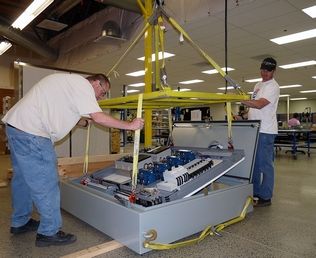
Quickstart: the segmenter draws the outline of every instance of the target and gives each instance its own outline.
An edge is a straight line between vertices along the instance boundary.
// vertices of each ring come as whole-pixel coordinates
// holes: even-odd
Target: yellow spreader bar
[[[182,92],[174,91],[168,88],[164,88],[166,89],[160,91],[147,93],[143,93],[143,103],[142,108],[145,109],[149,108],[157,109],[161,108],[180,107],[192,107],[196,106],[201,107],[201,106],[215,103],[236,102],[249,99],[249,95],[231,94],[220,94],[204,92]],[[131,108],[136,109],[137,107],[138,95],[131,95],[129,96],[103,100],[99,101],[100,107],[104,109],[109,108],[116,108],[120,109],[125,108]]]

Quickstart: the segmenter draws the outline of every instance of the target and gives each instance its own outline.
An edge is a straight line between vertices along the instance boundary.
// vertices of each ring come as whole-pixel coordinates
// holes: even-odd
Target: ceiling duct
[[[0,22],[0,35],[1,35],[6,38],[10,41],[15,43],[16,44],[24,47],[38,54],[51,60],[56,60],[58,56],[58,53],[52,48],[48,46],[41,41],[40,41],[35,38],[31,38],[21,31],[17,29],[15,29],[6,24],[2,22]]]
[[[137,1],[133,0],[119,0],[121,1],[113,0],[95,0],[96,2],[103,3],[103,4],[115,7],[129,11],[139,13],[141,13],[141,11],[137,3]]]
[[[111,20],[105,23],[102,28],[101,36],[96,39],[95,42],[101,43],[100,42],[107,39],[108,38],[122,40],[126,40],[122,37],[122,33],[121,28],[115,21]]]
[[[114,21],[107,21],[103,26],[102,31],[102,35],[118,38],[121,38],[122,36],[121,30],[119,25]]]
[[[52,11],[50,17],[55,18],[53,19],[57,19],[59,18],[67,12],[73,8],[81,2],[83,0],[64,0],[53,10]]]

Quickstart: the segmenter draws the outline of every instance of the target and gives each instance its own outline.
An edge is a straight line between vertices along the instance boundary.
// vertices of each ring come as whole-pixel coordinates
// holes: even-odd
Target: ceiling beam
[[[0,18],[0,35],[6,38],[10,41],[16,44],[24,47],[42,56],[51,60],[56,60],[58,57],[58,52],[52,48],[48,46],[43,42],[35,38],[32,38],[28,36],[28,35],[17,29],[10,27],[10,25],[3,23]]]
[[[136,0],[119,0],[121,1],[113,0],[94,0],[97,2],[107,5],[112,6],[129,11],[138,13],[142,13],[138,5]]]

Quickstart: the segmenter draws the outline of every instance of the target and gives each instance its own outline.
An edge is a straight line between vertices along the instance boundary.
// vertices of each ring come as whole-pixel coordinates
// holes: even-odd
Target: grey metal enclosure
[[[146,207],[136,204],[125,206],[110,194],[98,189],[80,184],[80,179],[69,180],[60,182],[61,192],[61,205],[63,209],[123,244],[137,253],[142,254],[151,251],[143,246],[147,234],[152,230],[157,231],[157,237],[154,242],[163,243],[171,243],[204,230],[207,226],[219,224],[239,216],[247,199],[253,193],[251,179],[259,128],[259,121],[238,121],[233,123],[233,136],[234,148],[244,150],[244,159],[226,173],[218,178],[208,188],[208,194],[200,191],[193,195],[150,207]],[[192,122],[190,123],[175,123],[173,129],[173,138],[176,148],[199,148],[209,150],[213,145],[227,147],[227,122]],[[212,187],[218,183],[222,187]],[[249,206],[248,212],[252,211],[252,206]]]

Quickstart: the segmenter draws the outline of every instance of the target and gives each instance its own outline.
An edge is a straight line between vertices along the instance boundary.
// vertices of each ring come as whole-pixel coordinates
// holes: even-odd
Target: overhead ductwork
[[[36,38],[32,38],[27,35],[21,31],[13,28],[6,24],[0,21],[0,35],[1,35],[6,38],[10,41],[16,44],[26,48],[38,54],[43,57],[47,58],[51,60],[55,60],[58,58],[58,54],[55,50]]]
[[[103,4],[111,6],[125,10],[138,13],[141,13],[141,11],[138,5],[136,0],[119,0],[121,1],[113,0],[95,0],[96,2],[103,3]]]

